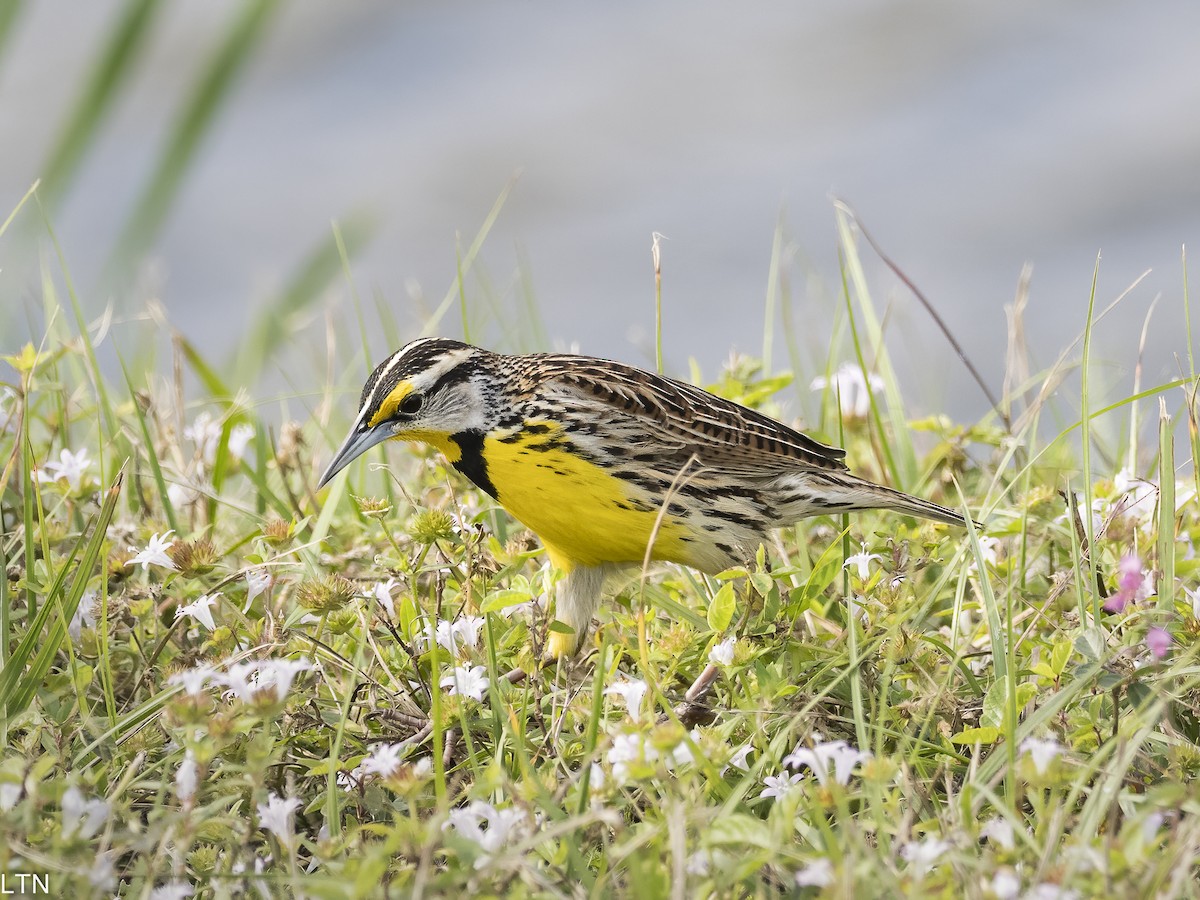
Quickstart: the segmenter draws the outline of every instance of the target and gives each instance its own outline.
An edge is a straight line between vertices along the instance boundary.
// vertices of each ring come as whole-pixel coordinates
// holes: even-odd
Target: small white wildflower
[[[486,674],[486,668],[481,665],[466,667],[457,665],[451,674],[442,678],[439,686],[449,689],[449,693],[467,696],[477,701],[481,701],[489,685],[489,680]]]
[[[95,590],[89,590],[84,593],[81,598],[71,621],[68,626],[68,632],[72,640],[77,643],[81,640],[83,627],[93,627],[97,620],[97,603],[99,596]]]
[[[727,766],[732,767],[744,772],[749,772],[749,766],[747,758],[750,753],[754,752],[755,748],[752,744],[746,744],[739,748],[730,758]]]
[[[979,535],[978,540],[980,551],[980,555],[986,565],[995,566],[998,562],[998,556],[1001,546],[1001,542],[998,538],[987,535]],[[973,560],[970,566],[975,567],[975,563]]]
[[[1065,751],[1064,747],[1055,740],[1030,737],[1024,740],[1020,746],[1021,751],[1030,755],[1038,775],[1045,775],[1054,759]]]
[[[711,851],[701,849],[691,854],[688,858],[686,864],[686,872],[688,874],[700,877],[704,877],[708,875],[711,867]]]
[[[149,900],[184,900],[194,895],[194,886],[185,882],[176,880],[157,886],[150,892]]]
[[[282,798],[271,791],[267,803],[256,805],[260,828],[270,832],[286,847],[290,847],[294,838],[291,822],[293,811],[300,806],[302,802],[298,797]]]
[[[176,619],[187,616],[200,623],[211,632],[216,627],[212,612],[210,607],[214,604],[221,595],[219,593],[211,595],[202,595],[190,604],[178,607],[176,611]]]
[[[780,798],[797,786],[803,781],[804,775],[784,773],[779,775],[764,777],[765,788],[760,792],[759,798]]]
[[[179,800],[186,805],[190,804],[195,795],[198,782],[198,765],[192,750],[188,749],[175,775],[175,792]]]
[[[290,691],[295,678],[299,673],[315,669],[314,663],[302,658],[295,660],[285,658],[260,660],[254,680],[254,687],[258,690],[274,689],[277,701],[283,701]]]
[[[78,491],[82,484],[83,479],[92,464],[85,447],[77,453],[65,448],[60,451],[59,461],[47,461],[37,474],[39,482],[54,482],[64,478],[72,491]]]
[[[196,501],[200,495],[198,490],[186,484],[177,482],[167,486],[167,497],[172,507],[178,509],[183,508]]]
[[[117,881],[115,869],[112,860],[112,853],[100,853],[96,857],[87,875],[89,883],[100,891],[109,892],[113,891],[116,886]]]
[[[477,647],[479,643],[480,633],[485,621],[483,617],[468,615],[463,615],[453,623],[452,630],[454,637],[464,645],[473,649]]]
[[[4,782],[0,784],[0,811],[11,811],[20,798],[23,790],[21,783]]]
[[[997,845],[1008,851],[1012,851],[1015,847],[1015,834],[1013,826],[1008,820],[1000,817],[995,817],[986,822],[980,832],[981,836],[986,837],[990,843]]]
[[[203,411],[196,416],[191,425],[185,426],[183,434],[185,439],[191,440],[205,464],[210,467],[214,464],[223,426],[207,411]]]
[[[500,809],[481,801],[473,801],[466,806],[452,811],[443,826],[443,830],[452,828],[461,836],[474,843],[483,851],[483,856],[475,862],[476,868],[481,868],[516,835],[519,828],[525,824],[527,816],[524,810],[512,807]]]
[[[730,636],[713,647],[710,651],[708,657],[709,664],[728,666],[733,664],[735,653],[736,639],[734,636]]]
[[[259,666],[255,661],[231,664],[225,672],[216,675],[213,680],[227,688],[223,695],[226,699],[233,698],[245,701],[250,699],[257,686],[253,678]]]
[[[606,780],[603,768],[597,763],[593,762],[590,766],[589,771],[589,790],[596,791],[603,789]]]
[[[1185,589],[1185,594],[1190,605],[1193,617],[1200,620],[1200,587],[1193,589]]]
[[[245,577],[247,588],[247,597],[244,612],[248,611],[255,598],[267,590],[273,581],[271,571],[263,568],[255,568],[245,571]]]
[[[612,745],[605,757],[611,767],[614,779],[622,785],[630,780],[631,764],[654,765],[659,758],[658,749],[645,741],[643,735],[636,733],[617,733],[612,736]]]
[[[417,760],[413,767],[413,775],[416,777],[425,777],[430,775],[433,771],[432,757],[426,756]]]
[[[401,765],[401,757],[405,749],[403,745],[399,743],[377,744],[360,764],[359,768],[363,776],[372,775],[382,778],[388,778],[397,772]]]
[[[799,768],[804,765],[810,768],[820,784],[826,785],[831,777],[840,785],[847,784],[855,767],[869,759],[871,754],[852,747],[844,741],[817,743],[811,748],[798,747],[781,761],[790,768]]]
[[[870,413],[870,394],[876,393],[884,387],[884,382],[878,375],[871,373],[864,377],[862,367],[848,361],[838,368],[831,378],[821,376],[814,378],[810,384],[810,389],[814,391],[823,391],[829,387],[838,399],[842,417],[848,420],[862,420]]]
[[[1006,867],[998,870],[995,874],[991,882],[990,888],[993,894],[1000,900],[1011,900],[1019,895],[1021,883],[1019,877],[1014,869]]]
[[[865,582],[869,577],[870,573],[869,564],[871,560],[880,560],[883,558],[878,554],[867,553],[866,545],[862,544],[861,549],[859,553],[846,558],[843,568],[855,567],[859,578]]]
[[[942,856],[952,847],[950,843],[934,835],[928,835],[918,842],[910,842],[901,847],[901,856],[920,874],[925,874],[935,867]]]
[[[1141,828],[1143,840],[1147,842],[1154,840],[1166,817],[1160,812],[1155,812],[1148,815],[1143,822]]]
[[[384,582],[377,582],[373,590],[373,594],[379,606],[385,610],[389,618],[394,619],[396,615],[394,601],[390,593],[397,583],[395,579],[389,579]]]
[[[155,532],[145,548],[137,553],[127,564],[131,566],[141,563],[144,572],[151,564],[171,569],[178,568],[166,552],[173,546],[174,541],[168,539],[174,530],[169,530],[160,536]]]
[[[201,665],[189,669],[183,670],[172,675],[168,678],[168,684],[183,684],[184,691],[190,696],[200,696],[207,684],[216,679],[217,670],[207,665]]]
[[[77,787],[72,786],[65,791],[61,802],[63,819],[62,834],[65,839],[76,836],[86,840],[96,835],[107,820],[110,808],[107,802],[97,797],[86,801],[83,794]]]
[[[794,879],[797,886],[802,887],[810,886],[823,887],[830,885],[834,880],[834,869],[831,861],[827,859],[818,859],[795,873]]]
[[[625,679],[614,683],[605,689],[605,695],[614,695],[620,698],[626,707],[632,720],[636,722],[640,720],[642,701],[648,687],[645,681],[634,679]]]
[[[230,456],[240,461],[244,459],[246,448],[255,435],[255,430],[251,425],[243,423],[234,426],[230,432],[227,447]]]

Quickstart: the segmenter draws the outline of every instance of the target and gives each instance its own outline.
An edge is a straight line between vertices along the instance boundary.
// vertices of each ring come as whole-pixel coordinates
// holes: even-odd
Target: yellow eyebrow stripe
[[[415,390],[410,381],[403,381],[398,383],[384,399],[368,422],[369,427],[374,427],[381,422],[391,418],[395,413],[401,402]]]

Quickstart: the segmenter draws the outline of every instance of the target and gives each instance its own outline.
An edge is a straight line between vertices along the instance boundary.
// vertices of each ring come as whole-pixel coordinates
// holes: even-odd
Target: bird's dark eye
[[[412,393],[403,399],[398,408],[401,413],[407,415],[413,415],[421,410],[424,400],[422,395],[418,393]]]

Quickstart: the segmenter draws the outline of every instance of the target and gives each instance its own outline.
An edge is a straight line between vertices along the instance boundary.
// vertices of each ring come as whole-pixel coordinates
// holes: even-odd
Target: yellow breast
[[[654,534],[653,559],[689,563],[688,528],[670,516],[664,516],[655,534],[658,507],[648,508],[647,501],[662,498],[633,497],[637,489],[568,449],[560,427],[553,423],[525,423],[535,428],[512,435],[486,437],[483,448],[488,474],[503,507],[543,540],[554,564],[567,572],[575,565],[597,565],[603,563],[641,563]]]

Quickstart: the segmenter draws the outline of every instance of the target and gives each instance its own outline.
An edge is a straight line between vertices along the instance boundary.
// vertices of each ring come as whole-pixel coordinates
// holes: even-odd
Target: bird
[[[506,355],[448,338],[424,337],[408,343],[378,364],[363,386],[354,425],[319,479],[318,490],[366,450],[391,439],[432,445],[458,471],[540,538],[552,565],[563,574],[555,588],[555,618],[563,627],[549,629],[545,650],[548,660],[570,656],[580,648],[610,575],[649,560],[673,562],[713,574],[749,562],[772,530],[814,516],[880,508],[953,525],[965,525],[962,513],[859,477],[847,470],[844,450],[829,446],[759,412],[692,385],[624,363],[589,356],[549,353]]]

